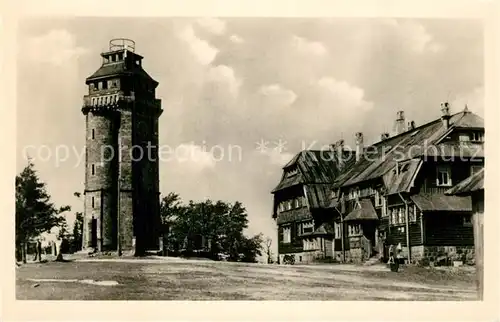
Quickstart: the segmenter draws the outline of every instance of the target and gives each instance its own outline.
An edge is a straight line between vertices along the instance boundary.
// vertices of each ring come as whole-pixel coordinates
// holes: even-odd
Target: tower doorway
[[[91,220],[91,247],[96,248],[97,246],[97,219],[93,218]]]

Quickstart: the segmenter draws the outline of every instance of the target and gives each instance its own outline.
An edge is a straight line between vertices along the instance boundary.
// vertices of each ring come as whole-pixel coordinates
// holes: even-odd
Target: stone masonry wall
[[[133,199],[135,196],[134,191],[132,172],[132,160],[131,149],[133,145],[132,134],[132,126],[133,122],[132,113],[129,106],[121,110],[120,126],[119,131],[121,155],[119,174],[120,186],[119,210],[120,236],[122,250],[130,250],[134,247],[132,241],[135,235],[134,228],[134,210]]]
[[[116,162],[110,153],[116,148],[115,117],[113,113],[97,113],[89,112],[86,116],[86,147],[85,154],[86,162],[85,177],[84,230],[83,234],[85,237],[84,247],[91,247],[91,237],[92,235],[90,230],[92,217],[97,220],[97,247],[99,250],[112,248],[114,243],[113,234],[113,223],[116,219],[116,212],[113,204],[116,194],[114,190],[116,173]],[[105,194],[108,197],[103,198],[101,194]]]
[[[415,246],[411,247],[412,252],[411,257],[411,263],[416,264],[423,260],[430,262],[434,262],[438,260],[441,256],[446,256],[452,261],[456,260],[458,261],[462,261],[466,264],[474,264],[475,254],[475,250],[474,246]],[[403,249],[405,258],[407,256],[406,247]]]

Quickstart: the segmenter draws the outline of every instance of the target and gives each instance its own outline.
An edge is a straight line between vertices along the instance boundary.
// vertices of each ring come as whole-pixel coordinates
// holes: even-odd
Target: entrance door
[[[91,247],[95,248],[96,246],[97,248],[97,219],[93,218],[92,217],[91,224]]]
[[[376,240],[377,236],[375,236],[376,226],[375,228],[375,223],[369,222],[363,224],[363,235],[369,240],[370,244],[370,246],[368,252],[368,256],[371,257],[373,253],[373,249],[372,249],[376,243],[375,242],[375,238]]]

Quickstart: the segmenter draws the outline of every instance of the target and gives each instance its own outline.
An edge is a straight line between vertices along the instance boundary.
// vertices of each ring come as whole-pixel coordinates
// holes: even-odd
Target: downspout
[[[405,227],[406,233],[406,242],[408,250],[408,263],[412,262],[411,261],[411,249],[410,244],[409,225],[409,211],[408,207],[409,207],[407,202],[399,192],[398,194],[405,204],[405,223],[406,229]]]

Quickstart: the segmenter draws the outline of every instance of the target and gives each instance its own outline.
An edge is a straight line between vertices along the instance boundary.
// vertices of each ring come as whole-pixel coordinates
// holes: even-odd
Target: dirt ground
[[[142,259],[118,260],[94,259],[81,261],[36,263],[25,264],[16,269],[16,299],[73,300],[477,300],[474,268],[437,269],[408,267],[395,274],[383,265],[366,266],[344,265],[297,265],[289,266],[281,265],[249,264],[168,258],[168,259]]]

